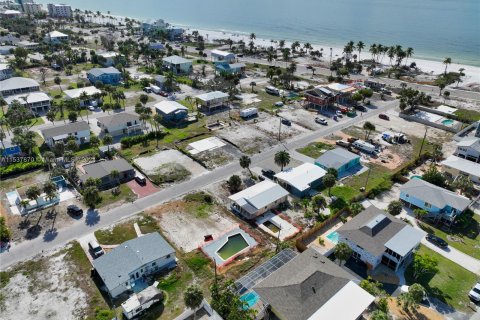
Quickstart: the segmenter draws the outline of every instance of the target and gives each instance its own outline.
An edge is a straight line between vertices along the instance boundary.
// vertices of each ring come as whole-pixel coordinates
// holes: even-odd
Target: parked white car
[[[478,282],[472,289],[469,293],[468,296],[473,300],[477,302],[480,302],[480,282]]]
[[[316,117],[315,119],[315,123],[316,122],[323,125],[328,125],[328,122],[323,118]]]

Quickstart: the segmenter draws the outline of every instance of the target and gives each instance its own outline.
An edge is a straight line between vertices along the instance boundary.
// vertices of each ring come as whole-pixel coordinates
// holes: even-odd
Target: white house
[[[101,256],[93,261],[93,267],[104,285],[108,294],[114,298],[127,291],[130,291],[136,285],[145,282],[145,277],[155,274],[163,270],[176,266],[175,251],[171,245],[157,232],[153,232],[131,240],[124,242],[109,252]]]
[[[40,86],[38,82],[33,79],[29,78],[17,77],[14,77],[4,80],[0,83],[0,96],[7,97],[11,95],[26,94],[26,93],[35,92],[40,90]]]
[[[165,58],[164,57],[162,61],[163,65],[163,68],[168,71],[172,71],[175,74],[189,74],[191,73],[193,69],[192,65],[192,61],[181,57],[176,55],[174,55]]]
[[[20,11],[16,10],[7,10],[0,14],[5,18],[16,18],[21,17],[22,13]]]
[[[0,81],[7,79],[12,77],[13,73],[13,71],[9,66],[8,64],[4,63],[0,63]]]
[[[265,180],[260,182],[229,197],[232,210],[240,214],[246,219],[253,219],[287,201],[288,193],[286,190],[279,185],[269,180]]]
[[[97,56],[100,56],[104,58],[105,59],[103,63],[101,64],[105,67],[108,67],[116,65],[115,64],[115,59],[117,59],[117,57],[121,57],[121,55],[115,52],[106,52],[102,53],[97,53]]]
[[[457,156],[453,155],[448,157],[448,158],[441,162],[442,168],[445,173],[453,178],[456,178],[461,175],[467,176],[471,181],[477,184],[480,184],[480,162],[475,162],[467,160]]]
[[[142,121],[140,121],[139,116],[136,114],[126,112],[118,113],[97,118],[97,124],[103,134],[109,134],[113,136],[134,134],[142,132],[144,128],[144,125]]]
[[[298,197],[302,197],[308,195],[312,188],[317,187],[321,185],[323,176],[325,176],[327,172],[323,169],[311,163],[305,163],[301,165],[294,168],[291,168],[278,173],[274,176],[274,180],[276,181],[289,192]]]
[[[62,141],[66,144],[71,137],[73,137],[75,142],[79,145],[89,143],[90,139],[90,128],[86,121],[80,121],[78,122],[70,123],[63,125],[58,125],[45,129],[41,130],[41,132],[47,145],[52,148],[56,142]]]
[[[155,282],[154,284],[137,293],[132,294],[126,301],[121,304],[123,314],[127,319],[131,319],[146,312],[152,305],[162,300],[163,300],[163,294],[161,290],[157,288],[158,282]]]
[[[42,92],[32,92],[30,93],[22,94],[18,95],[8,96],[5,100],[9,106],[15,101],[21,104],[26,106],[33,112],[47,112],[51,105],[51,99],[46,93]]]
[[[396,271],[402,266],[409,263],[412,253],[418,246],[426,234],[424,231],[414,228],[405,222],[379,209],[372,205],[360,213],[343,225],[337,230],[339,242],[346,243],[353,251],[352,257],[366,263],[368,269],[375,269],[378,265],[383,264],[395,271]]]
[[[195,98],[201,110],[208,113],[212,112],[225,106],[229,98],[229,94],[219,91],[210,92],[198,95]]]
[[[65,34],[61,32],[57,31],[53,31],[48,33],[47,33],[44,38],[44,42],[54,44],[59,44],[68,41],[69,37]]]
[[[89,86],[83,88],[66,90],[64,91],[65,95],[65,100],[78,99],[80,99],[80,105],[82,107],[87,105],[91,105],[96,106],[101,100],[101,98],[95,99],[94,96],[98,94],[101,94],[101,90],[100,90],[93,86]],[[81,100],[84,92],[88,98],[83,100]]]
[[[29,41],[25,40],[17,43],[17,46],[28,50],[37,50],[39,46],[39,43]]]
[[[457,147],[455,152],[454,155],[458,157],[466,159],[475,162],[479,162],[480,164],[480,138],[476,137],[470,137],[459,141],[456,145]]]
[[[213,61],[224,61],[230,63],[234,63],[236,59],[236,58],[235,54],[230,52],[219,50],[213,49],[215,50],[211,50],[211,56]]]

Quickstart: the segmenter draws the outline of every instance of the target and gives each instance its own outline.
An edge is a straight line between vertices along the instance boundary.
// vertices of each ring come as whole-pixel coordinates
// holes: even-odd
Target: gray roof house
[[[104,189],[115,186],[119,182],[123,182],[131,180],[135,177],[135,170],[126,160],[122,158],[112,160],[108,161],[101,161],[88,164],[84,165],[83,169],[86,173],[79,177],[83,184],[88,178],[100,179],[101,183],[100,188]],[[116,180],[111,176],[111,172],[114,170],[118,171],[120,175]]]
[[[268,305],[268,310],[278,318],[286,320],[331,319],[354,320],[359,318],[374,300],[374,297],[364,290],[356,283],[360,281],[311,247],[305,251],[291,260],[267,277],[253,288],[263,302]]]
[[[44,138],[45,142],[48,146],[53,147],[55,143],[61,141],[66,144],[68,140],[74,138],[78,145],[90,142],[90,128],[87,122],[83,121],[79,121],[77,122],[70,123],[63,125],[57,125],[46,129],[40,130]]]
[[[360,160],[360,156],[346,150],[342,148],[335,148],[335,149],[324,152],[320,157],[315,160],[315,164],[326,170],[330,168],[336,169],[338,173],[338,177],[342,177],[350,173],[361,168]]]
[[[410,262],[411,253],[417,248],[423,238],[426,234],[424,231],[414,228],[405,222],[372,205],[360,213],[337,230],[339,237],[339,242],[347,243],[354,252],[353,257],[366,263],[368,269],[375,269],[378,265],[383,264],[396,271],[401,266]]]
[[[133,113],[125,112],[121,112],[114,114],[105,116],[97,118],[97,124],[101,129],[102,133],[107,133],[113,136],[134,134],[137,133],[141,133],[144,128],[144,124],[140,120],[138,115]]]
[[[38,82],[33,79],[29,78],[19,77],[13,77],[2,81],[0,87],[0,96],[6,97],[12,95],[23,94],[31,92],[35,92],[40,90],[40,86]]]
[[[168,71],[172,71],[175,74],[190,74],[193,69],[192,65],[192,61],[176,55],[166,57],[162,59],[163,68]]]
[[[277,184],[269,180],[264,180],[229,197],[232,210],[238,213],[247,219],[253,219],[262,214],[276,207],[280,204],[286,202],[289,192]]]
[[[141,282],[144,282],[145,277],[176,265],[175,258],[175,250],[159,233],[153,232],[125,242],[116,247],[116,248],[93,261],[93,267],[105,286],[106,290],[111,297],[116,297],[125,292],[130,290]]]

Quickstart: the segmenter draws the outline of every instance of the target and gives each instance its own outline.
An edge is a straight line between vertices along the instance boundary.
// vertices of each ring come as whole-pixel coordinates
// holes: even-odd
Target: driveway
[[[139,197],[137,198],[142,198],[152,194],[159,190],[147,179],[146,180],[146,184],[143,186],[139,184],[134,180],[127,182],[127,186]]]

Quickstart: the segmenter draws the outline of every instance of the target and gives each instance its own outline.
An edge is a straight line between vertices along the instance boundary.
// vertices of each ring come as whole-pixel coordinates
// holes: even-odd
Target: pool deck
[[[329,254],[335,247],[336,243],[335,245],[331,240],[327,238],[328,237],[326,236],[335,231],[343,225],[343,224],[341,221],[333,226],[323,233],[308,245],[308,247],[312,247],[313,248],[322,254],[325,255]],[[324,241],[324,246],[320,245],[319,240],[317,239],[322,238]]]
[[[284,241],[284,240],[292,237],[297,234],[300,230],[296,227],[287,221],[283,219],[279,216],[269,211],[256,219],[256,222],[259,228],[266,233],[276,238],[280,235],[280,240]],[[269,221],[276,226],[281,229],[279,232],[274,232],[267,227],[264,223]]]
[[[246,232],[237,226],[236,228],[228,232],[223,234],[217,238],[205,244],[201,249],[206,255],[213,259],[216,263],[217,267],[221,267],[228,262],[232,261],[235,257],[242,253],[246,252],[257,245],[257,242]],[[226,244],[228,237],[232,236],[237,234],[241,234],[246,241],[249,246],[238,252],[230,257],[226,260],[222,259],[217,252],[221,248]]]

